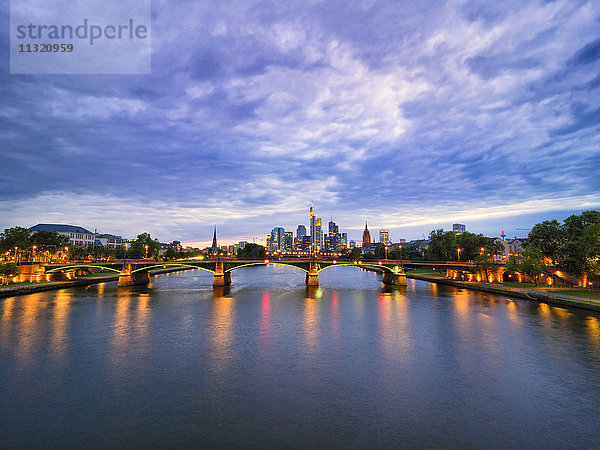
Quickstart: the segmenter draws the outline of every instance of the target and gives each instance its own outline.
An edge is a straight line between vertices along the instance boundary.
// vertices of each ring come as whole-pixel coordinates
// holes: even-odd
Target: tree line
[[[0,254],[6,259],[13,258],[20,261],[43,258],[44,255],[53,255],[60,252],[71,260],[96,259],[118,259],[129,258],[133,259],[150,258],[158,258],[161,245],[157,239],[152,239],[149,233],[140,233],[135,240],[125,245],[113,247],[91,245],[87,246],[71,245],[68,236],[52,231],[36,231],[32,233],[29,229],[18,226],[6,229],[0,235]],[[182,244],[178,241],[173,241],[170,247],[166,251],[164,256],[167,260],[200,255],[201,251],[185,252],[175,250]]]

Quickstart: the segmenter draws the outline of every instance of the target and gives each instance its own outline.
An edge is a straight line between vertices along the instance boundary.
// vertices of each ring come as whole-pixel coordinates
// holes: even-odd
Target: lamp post
[[[14,260],[16,264],[18,264],[17,260],[18,248],[19,247],[15,246],[15,253]]]
[[[457,249],[458,257],[458,262],[460,262],[460,252],[463,250],[460,248]]]
[[[384,245],[385,251],[385,258],[387,261],[388,257],[388,249],[387,245]]]
[[[37,246],[35,245],[34,244],[32,248],[33,250],[33,261],[36,261],[36,252]]]
[[[67,262],[69,259],[68,250],[68,246],[65,246],[64,249],[66,257]]]
[[[149,258],[148,257],[148,244],[145,244],[145,259]]]

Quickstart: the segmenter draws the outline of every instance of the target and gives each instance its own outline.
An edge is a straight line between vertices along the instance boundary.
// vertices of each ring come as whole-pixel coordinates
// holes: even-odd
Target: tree
[[[479,254],[475,257],[475,265],[479,271],[485,274],[486,281],[488,281],[493,274],[497,269],[498,265],[495,261],[495,255],[491,249],[484,248],[484,251]]]
[[[148,258],[158,257],[159,252],[160,248],[160,244],[157,239],[152,239],[148,233],[142,233],[137,236],[137,238],[131,245],[127,253],[127,257],[134,259],[138,259],[146,257],[146,244],[148,247],[147,252]]]
[[[525,246],[530,245],[540,249],[545,257],[550,258],[555,264],[558,257],[560,247],[564,244],[566,235],[565,231],[556,219],[551,221],[545,221],[534,226],[529,234]]]
[[[573,215],[564,220],[564,224],[562,228],[565,236],[565,241],[558,250],[558,267],[566,272],[576,276],[583,276],[585,279],[585,274],[593,274],[596,270],[597,262],[600,257],[600,213],[597,211],[586,211],[579,215]]]
[[[65,247],[69,245],[69,240],[68,236],[62,235],[56,232],[52,231],[35,231],[31,237],[30,242],[37,247],[37,251],[43,252],[47,251],[51,253],[54,253]]]
[[[445,232],[441,229],[438,229],[431,232],[429,238],[430,240],[427,253],[427,258],[431,260],[446,261],[458,259],[458,254],[457,249],[459,248],[457,244],[457,238],[453,232]]]
[[[510,255],[505,264],[505,269],[506,273],[510,274],[514,274],[519,272],[519,257],[516,255]]]
[[[257,244],[249,243],[242,248],[238,250],[237,257],[240,259],[264,259],[266,256],[266,252],[265,247]]]
[[[29,248],[31,244],[30,239],[30,231],[26,228],[21,227],[17,226],[12,228],[5,229],[4,231],[0,236],[0,252],[12,251],[16,248],[23,250]]]
[[[539,248],[530,245],[524,249],[520,257],[520,262],[516,265],[519,271],[528,275],[534,282],[535,286],[537,286],[539,281],[539,277],[549,269],[545,262],[545,258],[542,252]]]
[[[362,253],[361,248],[357,247],[355,247],[351,249],[350,254],[350,259],[353,260],[357,260],[361,257]]]
[[[473,261],[481,253],[480,249],[484,247],[490,249],[494,255],[499,251],[495,248],[494,239],[486,237],[481,234],[478,235],[470,232],[465,232],[456,237],[457,247],[461,249],[461,261]]]
[[[0,264],[0,279],[9,279],[16,276],[20,273],[20,267],[15,263],[3,263],[5,264]]]

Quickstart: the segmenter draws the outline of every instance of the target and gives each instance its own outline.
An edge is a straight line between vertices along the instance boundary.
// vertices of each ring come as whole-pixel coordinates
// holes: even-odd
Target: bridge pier
[[[407,281],[405,272],[398,273],[394,273],[386,270],[383,274],[383,282],[385,285],[402,286],[407,286]]]
[[[226,272],[222,273],[216,273],[214,274],[213,283],[213,287],[228,286],[232,285],[231,284],[231,273],[229,272]]]
[[[131,264],[126,265],[119,275],[118,286],[120,287],[125,286],[140,285],[149,283],[149,276],[147,271],[139,272],[132,272]]]
[[[307,272],[306,275],[306,285],[309,286],[319,286],[318,276],[318,272]]]

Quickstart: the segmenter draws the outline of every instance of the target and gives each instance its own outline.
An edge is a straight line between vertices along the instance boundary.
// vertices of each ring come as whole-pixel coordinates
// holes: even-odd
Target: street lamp
[[[148,257],[148,244],[145,244],[145,259],[149,258]]]
[[[463,250],[460,248],[457,249],[458,257],[458,262],[460,262],[460,252]]]
[[[67,261],[68,261],[69,256],[68,255],[68,246],[65,246],[64,249]]]
[[[33,245],[33,259],[35,262],[36,258],[36,252],[37,246],[35,245]]]
[[[17,254],[18,248],[19,247],[15,246],[15,253],[14,260],[16,264],[17,262]]]

